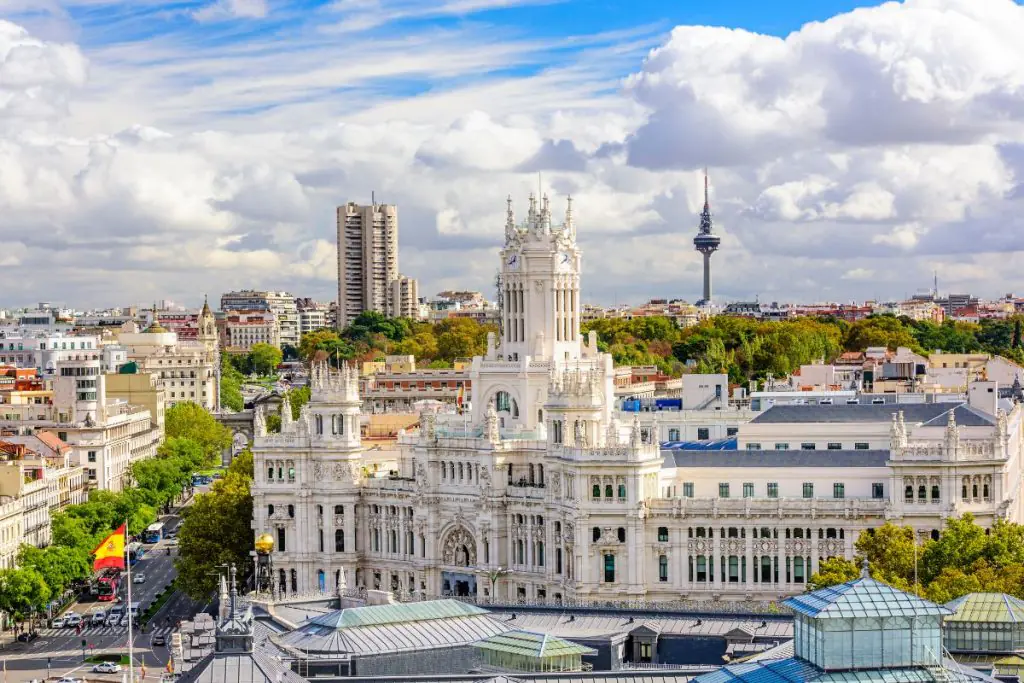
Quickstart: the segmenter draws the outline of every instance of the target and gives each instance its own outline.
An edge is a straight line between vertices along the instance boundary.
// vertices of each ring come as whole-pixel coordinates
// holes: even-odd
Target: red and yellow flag
[[[458,414],[462,414],[464,411],[464,385],[460,386],[457,394],[456,405]]]
[[[126,528],[123,524],[103,541],[95,550],[94,572],[109,568],[125,569],[125,540]]]

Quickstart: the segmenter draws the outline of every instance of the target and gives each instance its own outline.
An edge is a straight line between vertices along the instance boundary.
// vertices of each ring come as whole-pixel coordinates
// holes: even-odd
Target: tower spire
[[[711,268],[710,261],[712,254],[716,252],[719,247],[721,238],[713,233],[713,228],[709,197],[709,183],[707,169],[704,169],[704,205],[700,217],[698,232],[693,241],[695,248],[703,257],[703,266],[704,282],[702,303],[706,305],[711,303]]]

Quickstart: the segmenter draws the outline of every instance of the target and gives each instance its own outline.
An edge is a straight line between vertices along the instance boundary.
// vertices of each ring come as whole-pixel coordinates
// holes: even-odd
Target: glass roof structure
[[[487,610],[455,600],[435,600],[413,603],[400,603],[342,609],[311,619],[308,623],[334,629],[442,619],[488,614]]]
[[[475,647],[482,649],[539,658],[569,655],[593,655],[598,652],[592,648],[588,647],[550,635],[525,631],[511,631],[502,634],[496,635],[475,643]]]
[[[1024,624],[1024,601],[1009,595],[1000,593],[972,593],[956,599],[946,604],[953,613],[944,620],[948,623],[953,622],[991,623],[995,622],[1019,624]]]
[[[667,441],[661,443],[661,450],[684,450],[707,451],[714,451],[737,450],[737,445],[738,441],[735,437],[723,439],[696,441]]]
[[[897,616],[908,617],[951,615],[951,610],[869,578],[863,577],[855,580],[786,599],[783,603],[798,613],[817,619],[842,618],[871,618]]]

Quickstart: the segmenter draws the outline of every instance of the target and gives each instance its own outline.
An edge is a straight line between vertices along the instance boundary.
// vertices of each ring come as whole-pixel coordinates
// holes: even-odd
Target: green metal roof
[[[972,593],[948,602],[945,607],[953,610],[953,614],[945,619],[946,622],[960,622],[983,623],[1001,622],[1006,623],[1024,623],[1024,601],[1009,595],[1000,593]]]
[[[489,637],[473,644],[480,649],[514,654],[537,658],[543,658],[573,655],[594,655],[597,651],[591,648],[566,640],[545,634],[526,631],[511,631]]]
[[[339,629],[464,617],[488,614],[487,610],[455,600],[436,600],[419,602],[390,604],[343,609],[323,615],[311,620],[307,623],[334,629]]]

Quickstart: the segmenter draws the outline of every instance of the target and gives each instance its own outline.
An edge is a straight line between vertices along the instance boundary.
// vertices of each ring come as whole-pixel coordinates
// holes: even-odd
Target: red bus
[[[111,572],[99,578],[97,582],[98,586],[98,600],[103,601],[113,601],[117,599],[118,590],[120,582],[120,572]]]

